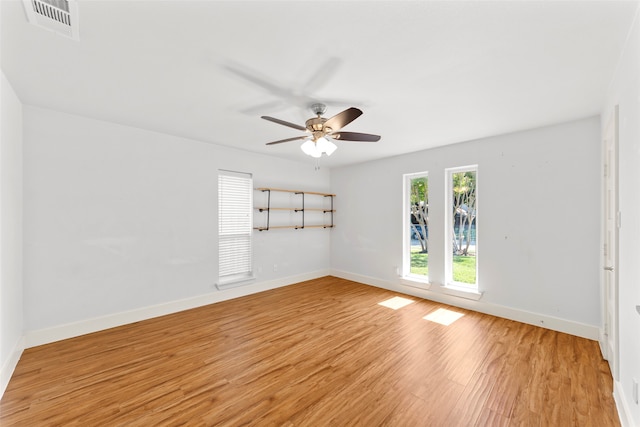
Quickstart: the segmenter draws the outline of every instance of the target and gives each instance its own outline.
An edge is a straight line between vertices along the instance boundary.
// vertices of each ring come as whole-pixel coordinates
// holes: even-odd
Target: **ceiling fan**
[[[275,141],[267,143],[266,145],[273,145],[293,141],[306,139],[307,140],[301,147],[304,153],[314,157],[320,157],[323,153],[330,155],[337,147],[331,141],[331,139],[352,142],[377,142],[381,137],[377,135],[353,132],[347,132],[340,130],[364,113],[357,108],[351,107],[328,119],[321,116],[326,110],[326,105],[320,103],[316,103],[311,106],[312,111],[318,116],[307,120],[304,127],[299,125],[275,118],[267,116],[262,116],[260,118],[276,123],[302,131],[307,133],[304,135]]]

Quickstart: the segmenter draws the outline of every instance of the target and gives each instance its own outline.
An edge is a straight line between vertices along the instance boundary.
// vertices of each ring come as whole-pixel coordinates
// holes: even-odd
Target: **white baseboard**
[[[235,298],[322,277],[329,275],[328,269],[279,279],[254,283],[229,289],[213,292],[198,296],[166,303],[84,320],[33,331],[28,331],[25,336],[25,348],[33,347],[111,328],[148,319],[178,312]]]
[[[2,367],[0,371],[0,398],[2,397],[7,387],[15,369],[25,348],[25,339],[23,336],[16,344],[9,357],[5,362]]]
[[[609,360],[609,357],[607,349],[607,337],[606,337],[604,329],[600,328],[599,331],[599,337],[598,341],[600,349],[603,359],[608,360]]]
[[[372,277],[338,270],[331,270],[331,275],[349,280],[406,294],[450,305],[529,324],[597,341],[599,340],[599,328],[594,326],[542,314],[530,312],[509,307],[458,297],[438,291],[439,286],[432,286],[429,290],[401,284],[400,280],[396,283]]]
[[[622,385],[619,381],[614,381],[614,390],[613,395],[621,425],[623,427],[639,427],[633,424],[633,420],[630,409],[627,403],[628,401],[626,398]]]

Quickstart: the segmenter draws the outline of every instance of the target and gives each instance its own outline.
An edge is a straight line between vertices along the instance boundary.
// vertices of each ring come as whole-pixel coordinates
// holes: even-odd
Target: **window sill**
[[[483,293],[471,288],[463,286],[452,284],[442,285],[441,288],[443,293],[450,295],[472,300],[478,301],[482,297]]]
[[[245,285],[255,280],[257,278],[253,275],[249,276],[245,276],[240,278],[239,277],[220,280],[215,285],[218,290],[224,290],[233,288]]]
[[[414,276],[402,276],[399,280],[402,285],[413,287],[426,290],[430,289],[431,285],[427,278],[424,279],[420,277]]]

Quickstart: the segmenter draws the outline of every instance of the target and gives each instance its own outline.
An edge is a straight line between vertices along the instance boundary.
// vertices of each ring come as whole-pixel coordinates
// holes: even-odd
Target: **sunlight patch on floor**
[[[465,314],[456,312],[442,308],[440,308],[422,318],[442,325],[448,326],[460,318]]]
[[[377,304],[395,310],[396,310],[406,306],[414,302],[415,301],[405,298],[399,297],[395,296],[397,297],[394,297],[379,303]]]

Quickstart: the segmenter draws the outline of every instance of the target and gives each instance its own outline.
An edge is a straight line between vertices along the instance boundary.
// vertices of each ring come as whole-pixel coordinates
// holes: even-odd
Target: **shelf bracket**
[[[334,196],[332,195],[326,195],[323,197],[330,197],[331,204],[330,211],[331,225],[327,227],[326,225],[324,228],[333,228],[334,226]],[[325,213],[328,211],[324,211]]]
[[[300,227],[296,227],[296,229],[304,229],[305,225],[305,216],[304,212],[305,208],[305,196],[304,192],[296,192],[293,194],[301,195],[302,197],[302,208],[294,211],[297,212],[302,212],[302,226]]]
[[[269,189],[261,189],[262,193],[267,192],[268,196],[267,197],[267,207],[266,209],[259,209],[260,213],[266,210],[267,213],[266,226],[265,228],[260,228],[257,230],[261,231],[265,231],[269,230],[270,222],[270,202],[271,190]]]

